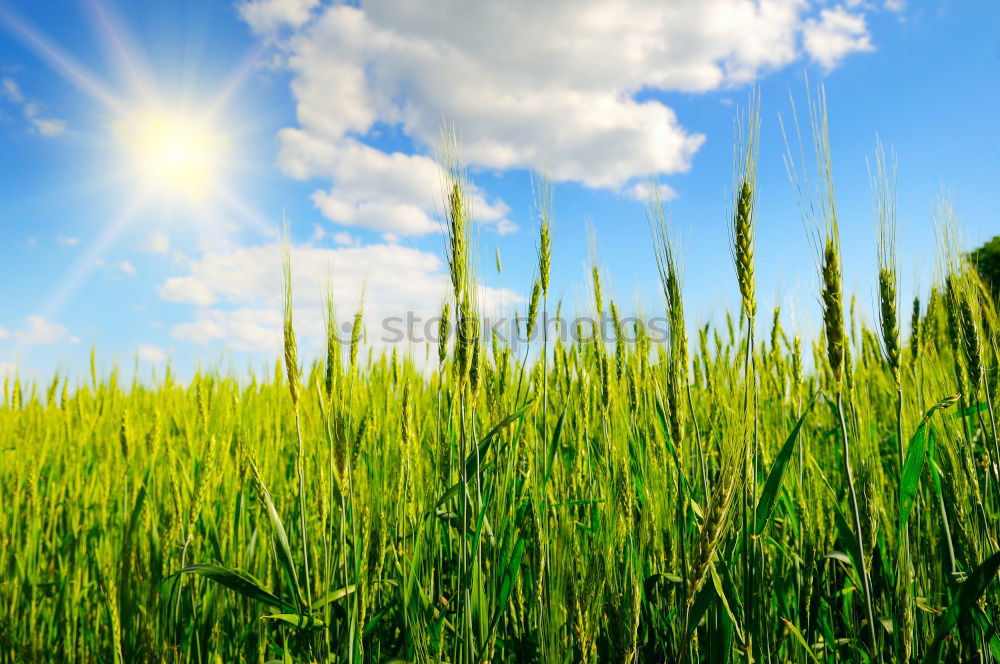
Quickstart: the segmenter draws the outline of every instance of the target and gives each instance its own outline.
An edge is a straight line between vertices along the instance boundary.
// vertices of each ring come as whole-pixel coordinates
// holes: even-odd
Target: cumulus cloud
[[[412,140],[420,153],[436,147],[443,118],[458,127],[464,158],[471,166],[502,171],[517,168],[545,169],[550,178],[635,195],[634,185],[649,174],[666,175],[686,171],[705,137],[684,127],[672,108],[644,92],[702,93],[740,85],[806,56],[830,68],[849,53],[872,49],[862,12],[826,8],[817,0],[572,0],[484,2],[461,0],[369,0],[359,6],[346,3],[319,4],[305,0],[259,0],[240,6],[244,17],[259,34],[290,27],[278,41],[280,60],[291,74],[298,124],[279,133],[281,167],[295,178],[328,180],[331,185],[312,194],[315,205],[335,223],[403,234],[425,233],[434,229],[428,198],[440,187],[433,161],[424,156],[383,151],[368,144],[387,127]],[[495,222],[498,231],[511,230],[502,201],[483,202],[482,220]],[[250,10],[282,19],[266,21],[251,17]]]
[[[648,181],[636,183],[626,191],[628,195],[636,200],[646,203],[650,203],[654,202],[658,199],[664,202],[674,200],[677,196],[677,192],[664,182],[651,182]]]
[[[286,128],[279,133],[281,144],[279,164],[285,172],[299,179],[323,178],[333,180],[331,189],[316,191],[312,196],[313,202],[324,216],[342,225],[362,227],[405,235],[423,234],[438,230],[439,226],[434,217],[435,203],[443,181],[440,165],[428,156],[384,152],[352,138],[344,138],[333,141],[322,139],[302,129]],[[488,224],[495,224],[499,233],[509,232],[517,228],[505,217],[510,210],[502,200],[489,200],[477,189],[473,188],[473,207],[476,220]]]
[[[336,232],[331,235],[331,238],[336,244],[344,246],[359,246],[360,243],[352,236],[346,232]]]
[[[79,244],[79,238],[70,236],[60,235],[57,238],[57,242],[62,245],[69,246],[74,246]]]
[[[426,320],[438,314],[447,291],[447,279],[441,259],[433,254],[396,244],[376,244],[360,247],[321,248],[309,245],[296,246],[292,253],[295,316],[296,328],[304,344],[313,343],[318,347],[324,335],[323,313],[327,274],[332,276],[333,293],[339,320],[349,322],[364,292],[364,312],[371,343],[378,344],[383,336],[382,321],[390,317],[405,317],[408,311]],[[282,331],[281,302],[282,294],[280,249],[275,243],[204,254],[186,261],[186,274],[168,279],[159,291],[164,299],[196,305],[193,319],[174,326],[170,331],[174,338],[202,345],[219,341],[236,350],[257,351],[277,351],[280,347]],[[489,308],[521,300],[513,292],[482,287],[480,291],[483,305]]]
[[[65,340],[71,343],[79,343],[78,339],[69,335],[68,329],[63,325],[49,321],[40,316],[32,315],[25,318],[26,326],[14,331],[14,336],[20,343],[28,345],[50,345]]]
[[[8,330],[4,327],[0,327],[0,340],[3,340],[9,338],[10,334]]]
[[[158,293],[162,299],[168,302],[180,302],[189,303],[204,307],[214,304],[216,299],[212,288],[203,281],[192,276],[168,278],[160,288]]]
[[[125,275],[130,276],[135,275],[137,271],[135,267],[131,262],[127,261],[123,261],[119,264],[119,268]]]
[[[320,0],[251,0],[239,3],[238,10],[241,16],[257,34],[265,34],[273,32],[287,26],[298,27],[307,22],[313,9],[319,5]]]
[[[843,7],[836,7],[831,9],[823,9],[818,19],[812,19],[807,22],[803,35],[803,45],[810,57],[828,70],[834,68],[847,54],[874,50],[867,28],[865,16],[860,13],[852,13]]]
[[[213,342],[221,342],[227,346],[239,351],[275,351],[280,348],[282,319],[278,311],[252,308],[240,308],[228,310],[211,309],[198,311],[194,320],[176,325],[170,331],[175,338],[201,345],[207,345]]]

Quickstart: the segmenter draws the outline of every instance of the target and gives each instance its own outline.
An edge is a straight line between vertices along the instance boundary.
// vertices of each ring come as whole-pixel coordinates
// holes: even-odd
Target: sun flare
[[[220,179],[224,156],[228,146],[225,137],[213,127],[189,116],[159,112],[143,112],[121,125],[118,133],[128,155],[129,166],[150,190],[170,195],[180,195],[193,200],[202,200],[208,196]]]

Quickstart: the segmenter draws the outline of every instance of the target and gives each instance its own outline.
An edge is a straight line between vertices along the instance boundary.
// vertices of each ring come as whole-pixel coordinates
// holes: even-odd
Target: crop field
[[[720,326],[699,326],[685,317],[679,251],[661,204],[649,205],[648,260],[659,266],[668,339],[657,340],[602,289],[599,265],[592,266],[590,318],[611,320],[608,338],[582,322],[570,333],[546,322],[564,307],[549,294],[552,219],[548,188],[540,186],[534,275],[527,277],[522,333],[536,341],[518,348],[480,324],[475,247],[468,181],[452,159],[442,205],[450,294],[442,308],[442,343],[383,353],[365,350],[363,308],[354,317],[350,342],[341,344],[330,298],[327,356],[303,362],[296,345],[289,251],[285,259],[284,354],[262,375],[238,377],[203,370],[186,383],[166,375],[152,383],[124,382],[116,372],[82,378],[59,375],[34,381],[8,376],[0,405],[0,662],[566,662],[984,662],[1000,660],[1000,544],[1000,449],[993,398],[998,389],[998,322],[995,300],[965,255],[947,207],[938,216],[937,277],[913,302],[900,302],[895,246],[893,161],[879,149],[872,167],[878,258],[877,291],[856,298],[877,305],[876,325],[862,325],[844,282],[823,104],[813,110],[816,191],[805,185],[803,159],[788,159],[817,266],[813,295],[822,308],[822,334],[811,340],[782,327],[781,311],[760,311],[754,275],[757,121],[752,102],[738,135],[730,216],[734,282],[741,304]]]

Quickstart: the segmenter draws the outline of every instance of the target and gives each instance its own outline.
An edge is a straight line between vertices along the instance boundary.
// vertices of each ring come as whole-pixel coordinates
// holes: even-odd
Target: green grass
[[[997,315],[974,274],[942,241],[946,279],[917,306],[917,334],[891,342],[899,334],[889,195],[880,199],[880,324],[871,330],[843,311],[835,214],[816,223],[826,332],[810,342],[758,321],[753,281],[755,118],[749,118],[734,205],[734,281],[743,305],[723,328],[686,328],[674,243],[661,213],[654,208],[650,262],[659,262],[672,340],[660,346],[626,328],[594,265],[595,310],[612,313],[618,341],[539,341],[530,359],[498,340],[485,338],[477,322],[468,201],[462,171],[452,166],[448,189],[448,262],[453,272],[450,318],[464,333],[440,354],[429,348],[430,371],[395,353],[361,362],[356,337],[347,349],[332,341],[326,358],[299,368],[288,285],[285,353],[269,379],[238,380],[218,373],[199,373],[188,383],[120,384],[117,373],[72,386],[64,375],[42,384],[6,379],[0,411],[0,661],[165,662],[737,662],[998,661],[1000,459],[992,398],[998,388]],[[543,186],[538,256],[533,315],[548,311],[549,191]]]

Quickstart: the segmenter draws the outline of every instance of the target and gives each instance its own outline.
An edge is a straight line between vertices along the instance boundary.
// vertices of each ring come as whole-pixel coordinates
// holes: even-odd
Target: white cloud
[[[171,277],[166,280],[159,290],[160,298],[169,302],[183,302],[195,304],[199,306],[209,306],[217,301],[212,289],[202,281],[192,277]]]
[[[19,104],[25,101],[24,95],[16,81],[6,77],[2,82],[2,86],[4,94],[10,101]]]
[[[30,121],[32,125],[38,133],[44,137],[54,137],[65,133],[68,124],[63,120],[55,118],[43,118],[31,117]]]
[[[22,343],[28,345],[50,345],[65,340],[74,343],[75,337],[70,337],[68,330],[65,326],[47,320],[40,316],[32,315],[25,318],[27,326],[14,331],[14,336]]]
[[[361,227],[407,235],[430,233],[440,229],[434,217],[435,201],[441,189],[442,173],[439,164],[429,157],[398,152],[386,153],[351,138],[328,142],[299,129],[285,128],[279,134],[282,146],[278,162],[285,172],[299,179],[322,177],[332,179],[333,185],[329,190],[313,192],[312,201],[324,216],[341,225]],[[505,217],[510,210],[502,200],[488,201],[479,190],[474,189],[472,202],[475,218],[482,223],[494,224],[501,233],[514,225]]]
[[[610,188],[628,195],[638,179],[687,171],[705,136],[685,128],[670,106],[639,94],[647,91],[701,93],[737,87],[807,56],[830,68],[848,53],[872,49],[863,14],[824,8],[825,0],[511,0],[503,2],[470,2],[466,0],[368,0],[359,6],[303,0],[259,0],[239,6],[250,27],[278,43],[278,59],[291,73],[298,125],[280,131],[280,164],[287,173],[301,179],[319,178],[331,184],[312,195],[317,208],[335,223],[401,234],[427,233],[435,229],[430,201],[441,185],[433,161],[425,156],[386,152],[365,144],[387,127],[414,141],[418,154],[435,148],[443,119],[457,127],[465,161],[473,168],[545,170],[554,181],[576,181],[593,188]],[[501,232],[513,231],[502,201],[481,202],[480,217]]]
[[[3,340],[9,338],[10,334],[8,330],[4,327],[0,327],[0,340]]]
[[[658,182],[654,185],[648,181],[643,182],[638,182],[626,190],[627,194],[634,199],[645,203],[654,202],[658,193],[660,201],[666,202],[673,200],[677,197],[677,192],[670,186],[663,182]]]
[[[309,19],[311,11],[320,4],[320,0],[250,0],[238,4],[238,10],[241,16],[251,27],[258,34],[270,33],[286,26],[297,27],[302,25]]]
[[[26,369],[19,367],[16,363],[0,362],[0,376],[6,377],[7,376],[11,377],[18,376],[38,378],[38,372],[30,369]]]
[[[510,220],[503,218],[498,221],[496,227],[497,234],[504,235],[513,233],[518,230],[518,226]]]
[[[52,137],[64,134],[68,126],[65,120],[53,117],[45,117],[43,105],[39,101],[29,98],[23,91],[18,83],[10,78],[4,78],[0,83],[0,99],[4,99],[20,108],[22,114],[29,124],[33,131],[44,137]]]
[[[161,363],[166,361],[168,357],[166,352],[159,346],[152,344],[139,343],[136,348],[136,354],[140,360],[155,363]]]
[[[906,0],[885,0],[884,5],[885,9],[891,11],[898,12],[902,12],[906,7]]]
[[[276,310],[265,310],[249,308],[222,310],[213,309],[197,311],[195,321],[175,325],[171,332],[175,338],[201,345],[206,345],[218,341],[236,350],[247,351],[276,351],[280,348],[282,333],[282,321],[280,313]]]
[[[319,345],[323,337],[323,309],[327,275],[331,274],[339,321],[350,321],[363,291],[364,295],[364,313],[371,343],[379,343],[383,338],[382,321],[388,317],[405,315],[409,311],[425,320],[437,315],[449,286],[442,261],[433,254],[400,245],[379,244],[367,246],[327,249],[306,245],[294,247],[292,255],[296,331],[305,344]],[[168,279],[160,291],[164,299],[196,305],[194,320],[173,326],[171,333],[175,338],[203,345],[219,341],[236,350],[275,351],[280,347],[282,322],[280,247],[272,244],[208,253],[187,262],[187,275]],[[512,305],[520,299],[515,293],[482,287],[481,297],[484,307],[495,308],[501,301]]]
[[[359,245],[358,240],[346,232],[336,232],[330,236],[336,244],[344,246],[355,246]]]
[[[119,268],[125,275],[131,276],[136,274],[136,268],[131,262],[127,261],[123,261],[119,264]]]
[[[874,50],[863,13],[852,14],[843,7],[836,7],[831,9],[822,9],[819,19],[812,19],[807,22],[803,35],[803,44],[810,57],[828,70],[834,68],[844,56],[854,52],[864,52]]]
[[[320,243],[328,238],[333,244],[343,246],[360,246],[360,239],[345,231],[329,232],[321,224],[313,224],[313,233],[310,240],[313,244]]]
[[[155,231],[147,238],[145,250],[150,253],[165,254],[169,252],[170,246],[170,239],[163,231]]]
[[[79,238],[74,237],[70,236],[60,235],[57,238],[57,242],[62,245],[69,246],[74,246],[79,244]]]

